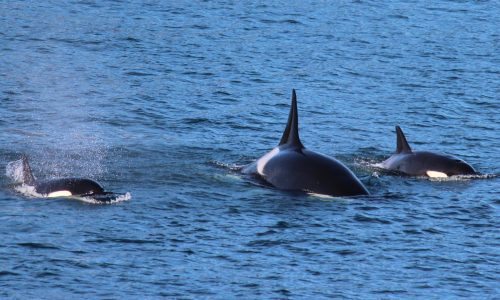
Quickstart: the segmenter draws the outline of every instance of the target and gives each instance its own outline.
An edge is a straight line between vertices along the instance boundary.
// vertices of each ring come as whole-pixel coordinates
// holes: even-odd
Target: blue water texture
[[[45,1],[0,1],[0,299],[500,299],[500,135],[500,3],[496,1],[136,1],[49,0]],[[307,148],[336,158],[353,170],[372,195],[349,198],[323,198],[284,192],[257,184],[239,174],[235,168],[254,161],[277,145],[287,122],[292,87],[297,89],[301,140]],[[109,191],[131,194],[130,200],[102,206],[71,199],[37,199],[18,193],[3,169],[24,154],[29,155],[34,173],[40,179],[74,176],[95,179]],[[387,175],[370,166],[390,156],[397,146],[394,126],[401,125],[413,149],[443,152],[462,158],[486,177],[472,179],[438,180]]]

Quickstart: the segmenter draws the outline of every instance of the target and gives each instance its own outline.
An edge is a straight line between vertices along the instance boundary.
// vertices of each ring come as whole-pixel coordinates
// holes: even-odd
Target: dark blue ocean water
[[[24,153],[31,158],[32,167],[39,178],[74,176],[93,178],[112,191],[132,194],[132,199],[107,206],[66,199],[32,199],[16,192],[7,176],[0,176],[0,299],[134,298],[225,299],[456,299],[498,299],[500,295],[500,178],[436,181],[379,174],[368,165],[386,159],[395,149],[394,125],[401,124],[413,149],[441,151],[463,158],[483,174],[500,174],[500,5],[498,1],[361,1],[205,1],[1,1],[0,11],[0,170]],[[276,146],[286,123],[292,87],[297,89],[302,140],[306,147],[335,157],[351,167],[373,194],[368,197],[325,199],[291,194],[253,184],[230,169],[250,162]]]

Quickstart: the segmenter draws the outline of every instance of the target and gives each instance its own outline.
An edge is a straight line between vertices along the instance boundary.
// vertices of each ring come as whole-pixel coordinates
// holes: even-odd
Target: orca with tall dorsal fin
[[[464,161],[456,157],[450,155],[426,151],[412,151],[403,132],[399,126],[396,126],[397,142],[396,152],[390,157],[388,159],[377,165],[382,168],[402,173],[407,175],[414,176],[443,177],[443,178],[455,175],[473,175],[477,174],[473,167],[468,164]]]
[[[296,94],[295,89],[292,92],[292,101],[287,125],[278,146],[257,160],[242,169],[242,173],[255,175],[274,187],[285,190],[297,190],[315,194],[331,196],[346,196],[365,195],[369,194],[367,190],[353,172],[340,162],[331,157],[306,149],[300,140],[298,128],[298,116]]]
[[[106,195],[110,193],[104,191],[104,189],[96,182],[90,179],[78,178],[64,178],[41,181],[36,180],[32,172],[27,158],[24,154],[22,157],[22,183],[26,185],[34,187],[36,193],[44,197],[53,198],[58,197],[81,196],[79,197]]]

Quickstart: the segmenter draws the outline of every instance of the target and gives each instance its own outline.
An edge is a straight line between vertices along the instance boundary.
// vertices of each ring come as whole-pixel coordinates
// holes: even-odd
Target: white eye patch
[[[448,177],[446,173],[441,172],[437,171],[427,170],[429,171],[426,171],[427,176],[433,178],[446,178]]]
[[[63,191],[58,191],[50,193],[46,196],[49,198],[58,197],[64,197],[71,196],[72,194],[71,192],[66,190],[61,190]]]

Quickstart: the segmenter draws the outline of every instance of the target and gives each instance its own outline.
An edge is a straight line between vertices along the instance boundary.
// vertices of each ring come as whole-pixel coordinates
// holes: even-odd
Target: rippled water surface
[[[130,200],[108,205],[94,205],[70,199],[33,199],[16,192],[5,174],[0,179],[0,298],[27,299],[111,298],[254,299],[364,299],[439,298],[492,299],[499,298],[500,198],[499,162],[500,158],[500,4],[496,1],[391,1],[272,1],[268,2],[178,1],[1,1],[0,11],[0,169],[23,154],[28,155],[38,179],[73,176],[93,178],[112,191],[132,194]],[[302,140],[306,147],[335,157],[352,168],[373,195],[366,197],[328,199],[287,193],[253,184],[232,169],[260,157],[278,143],[286,123],[292,87],[297,89]],[[368,165],[381,161],[395,150],[394,125],[401,124],[413,149],[441,151],[463,158],[489,178],[437,181],[380,174]]]

